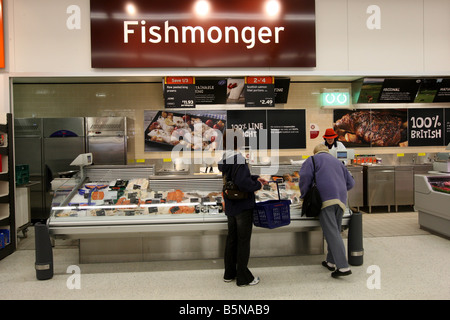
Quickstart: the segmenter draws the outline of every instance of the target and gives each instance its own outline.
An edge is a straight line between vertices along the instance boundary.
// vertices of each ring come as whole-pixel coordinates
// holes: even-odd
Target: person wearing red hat
[[[331,128],[327,128],[323,136],[324,140],[324,145],[328,147],[328,149],[346,150],[345,146],[339,141],[337,141],[338,134],[337,136],[336,132]]]

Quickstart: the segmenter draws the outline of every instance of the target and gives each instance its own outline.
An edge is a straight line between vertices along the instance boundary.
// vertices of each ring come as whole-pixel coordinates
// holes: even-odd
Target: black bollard
[[[45,280],[53,278],[53,259],[52,248],[50,240],[49,231],[47,225],[43,223],[39,222],[35,224],[35,252],[36,260],[35,262],[36,276],[38,280]]]
[[[349,226],[348,235],[348,245],[347,243],[348,251],[348,261],[350,265],[355,266],[359,266],[363,264],[364,249],[363,248],[363,236],[362,215],[360,212],[357,212],[352,214]]]

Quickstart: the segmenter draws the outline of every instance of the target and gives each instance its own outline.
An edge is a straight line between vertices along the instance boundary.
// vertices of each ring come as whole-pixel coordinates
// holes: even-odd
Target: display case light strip
[[[165,207],[182,206],[193,206],[201,204],[199,202],[185,203],[181,203],[175,202],[175,203],[151,204],[141,204],[140,207]]]
[[[108,209],[125,209],[127,208],[132,209],[140,207],[142,208],[153,207],[162,207],[185,206],[193,206],[200,205],[200,202],[193,202],[189,203],[162,203],[156,204],[124,205],[103,205],[95,206],[97,205],[91,206],[72,206],[52,207],[51,209],[56,211],[69,210],[73,210]],[[217,202],[204,202],[203,205],[217,205]]]
[[[95,205],[91,206],[88,205],[84,206],[74,206],[52,207],[51,209],[56,211],[67,210],[73,210],[102,209],[115,209],[119,208],[123,209],[124,208],[128,208],[132,209],[138,207],[139,206],[135,204],[133,205],[103,205],[99,206]]]

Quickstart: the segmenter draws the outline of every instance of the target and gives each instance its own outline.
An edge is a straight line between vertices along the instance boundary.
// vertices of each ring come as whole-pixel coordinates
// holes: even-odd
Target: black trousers
[[[227,237],[224,258],[225,270],[224,279],[232,279],[236,278],[237,285],[244,285],[253,281],[254,277],[248,268],[248,264],[250,253],[250,245],[253,223],[253,210],[246,210],[235,216],[227,216],[228,220],[228,233]]]

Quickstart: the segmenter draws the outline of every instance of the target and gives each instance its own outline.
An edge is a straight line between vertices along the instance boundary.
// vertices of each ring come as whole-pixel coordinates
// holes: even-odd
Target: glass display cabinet
[[[54,192],[51,215],[48,221],[50,235],[55,238],[65,238],[80,239],[80,262],[136,261],[158,259],[184,259],[217,257],[222,255],[227,229],[227,219],[224,213],[224,203],[221,192],[223,183],[221,175],[205,174],[155,175],[154,166],[122,166],[90,166],[84,168],[84,174],[68,179],[53,180]],[[258,256],[299,254],[323,252],[323,239],[318,220],[301,216],[301,203],[298,185],[298,171],[288,172],[294,168],[288,166],[277,174],[265,177],[268,181],[278,179],[279,183],[271,183],[256,193],[256,201],[278,199],[278,190],[281,199],[291,199],[291,225],[272,230],[254,227],[252,252]],[[347,226],[350,214],[346,212],[343,224]],[[251,168],[254,173],[259,168]]]

